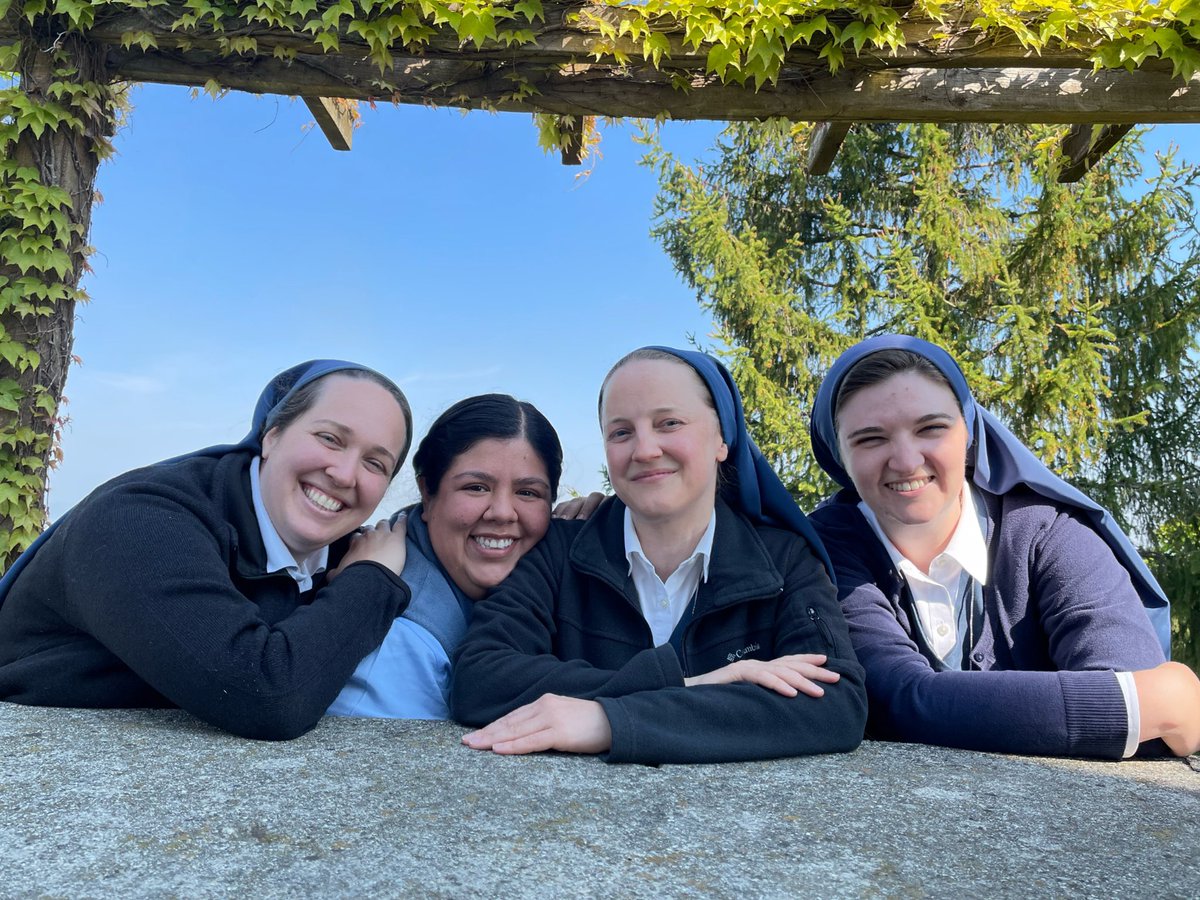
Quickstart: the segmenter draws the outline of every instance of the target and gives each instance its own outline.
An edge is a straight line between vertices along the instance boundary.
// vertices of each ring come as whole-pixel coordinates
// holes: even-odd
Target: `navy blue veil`
[[[814,528],[763,455],[748,432],[740,393],[729,372],[720,362],[704,353],[661,346],[644,348],[668,353],[687,363],[699,374],[713,397],[723,438],[729,451],[725,466],[732,468],[736,478],[731,490],[722,495],[736,509],[753,522],[789,530],[805,538],[834,581],[833,568],[826,551]]]
[[[313,360],[293,366],[278,375],[264,388],[256,404],[249,433],[237,444],[215,445],[175,457],[157,464],[164,465],[195,457],[218,457],[236,451],[247,450],[260,451],[262,432],[271,414],[285,404],[297,391],[316,380],[334,372],[351,370],[371,371],[368,367],[349,361],[327,359]],[[47,527],[13,563],[0,579],[0,605],[4,601],[20,573],[70,512]]]
[[[987,410],[976,404],[962,372],[955,360],[942,348],[918,338],[901,335],[880,335],[855,344],[836,360],[820,386],[812,409],[811,430],[813,452],[820,466],[843,487],[853,492],[853,485],[841,462],[834,419],[834,406],[843,378],[858,361],[875,352],[894,349],[910,351],[928,359],[947,379],[961,407],[969,435],[969,460],[973,460],[973,481],[980,489],[1001,496],[1020,484],[1051,501],[1076,509],[1109,546],[1129,574],[1169,660],[1171,628],[1168,598],[1126,534],[1108,511],[1052,472],[1009,429]]]

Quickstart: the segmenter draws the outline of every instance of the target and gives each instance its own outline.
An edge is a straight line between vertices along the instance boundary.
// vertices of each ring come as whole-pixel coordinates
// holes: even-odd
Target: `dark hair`
[[[531,403],[518,400],[509,395],[493,393],[466,398],[452,405],[437,418],[419,444],[413,459],[413,469],[429,495],[436,495],[443,478],[456,458],[482,440],[523,438],[528,442],[545,466],[549,480],[551,503],[555,499],[562,470],[563,452],[557,433],[545,416]]]
[[[262,428],[260,439],[273,429],[285,430],[314,405],[327,378],[335,376],[371,381],[382,387],[395,399],[403,414],[405,425],[405,439],[391,475],[393,479],[406,459],[412,440],[412,415],[410,406],[403,392],[389,379],[373,370],[346,368],[330,372],[306,384],[297,390],[267,416]],[[286,394],[302,373],[295,370],[287,370],[276,377],[271,386],[281,394]]]
[[[913,351],[898,349],[885,349],[870,354],[862,358],[849,369],[838,387],[833,407],[833,420],[836,433],[838,413],[851,396],[861,390],[882,382],[896,375],[910,373],[922,375],[937,384],[944,386],[954,395],[954,389],[945,375],[931,360]],[[961,404],[955,394],[955,399],[961,411]]]
[[[649,360],[673,362],[682,366],[689,370],[694,374],[703,390],[702,395],[706,404],[715,412],[716,408],[715,401],[708,387],[698,372],[685,359],[666,351],[651,347],[645,347],[633,351],[620,358],[610,369],[603,380],[599,391],[597,408],[598,416],[602,417],[602,410],[605,392],[612,377],[618,370],[628,363],[640,360]]]

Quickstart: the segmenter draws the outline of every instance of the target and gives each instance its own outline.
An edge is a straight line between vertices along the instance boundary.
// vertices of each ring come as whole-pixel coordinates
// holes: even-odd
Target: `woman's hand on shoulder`
[[[1151,669],[1134,672],[1133,677],[1137,689],[1140,718],[1140,740],[1144,741],[1160,737],[1178,757],[1200,752],[1200,678],[1187,666],[1177,662],[1165,662]]]
[[[823,654],[795,654],[764,661],[750,659],[737,661],[705,674],[684,679],[686,686],[725,684],[740,682],[752,683],[774,691],[784,696],[793,697],[801,693],[814,697],[822,697],[825,691],[818,682],[832,684],[840,680],[840,674],[824,667],[827,657]]]
[[[598,492],[593,492],[586,496],[577,496],[558,504],[553,511],[553,517],[568,520],[585,520],[591,517],[599,506],[606,498],[605,494]]]
[[[602,706],[598,702],[550,694],[545,694],[537,700],[518,708],[483,728],[464,735],[462,740],[465,745],[475,750],[489,750],[501,754],[521,754],[551,750],[579,753],[600,753],[610,749],[612,740],[610,724]]]
[[[331,581],[348,566],[356,562],[371,561],[384,566],[398,575],[402,572],[406,559],[406,515],[400,514],[389,520],[381,520],[374,525],[363,526],[353,535],[349,549],[337,567],[329,573],[327,580]]]

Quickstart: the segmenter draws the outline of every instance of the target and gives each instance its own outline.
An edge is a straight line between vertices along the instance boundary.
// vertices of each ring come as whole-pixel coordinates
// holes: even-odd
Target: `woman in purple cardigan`
[[[888,335],[865,340],[838,358],[819,390],[812,414],[813,449],[818,462],[844,489],[811,516],[835,566],[839,593],[856,652],[866,671],[870,711],[868,731],[875,737],[998,752],[1123,758],[1157,738],[1179,756],[1200,750],[1200,681],[1187,666],[1165,661],[1170,646],[1167,599],[1135,550],[1107,512],[1049,471],[1001,423],[974,402],[960,368],[943,349],[916,338]]]

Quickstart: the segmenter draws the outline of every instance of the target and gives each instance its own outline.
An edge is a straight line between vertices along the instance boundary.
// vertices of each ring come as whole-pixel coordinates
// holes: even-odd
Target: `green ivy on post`
[[[60,401],[70,360],[75,304],[87,298],[78,286],[90,249],[86,243],[98,163],[109,151],[117,98],[103,69],[102,54],[77,31],[94,12],[88,5],[66,6],[66,14],[46,15],[44,0],[21,3],[0,0],[0,15],[20,33],[21,40],[0,49],[0,71],[7,73],[8,84],[0,92],[0,568],[4,568],[45,526],[44,494],[48,466],[55,460]]]

